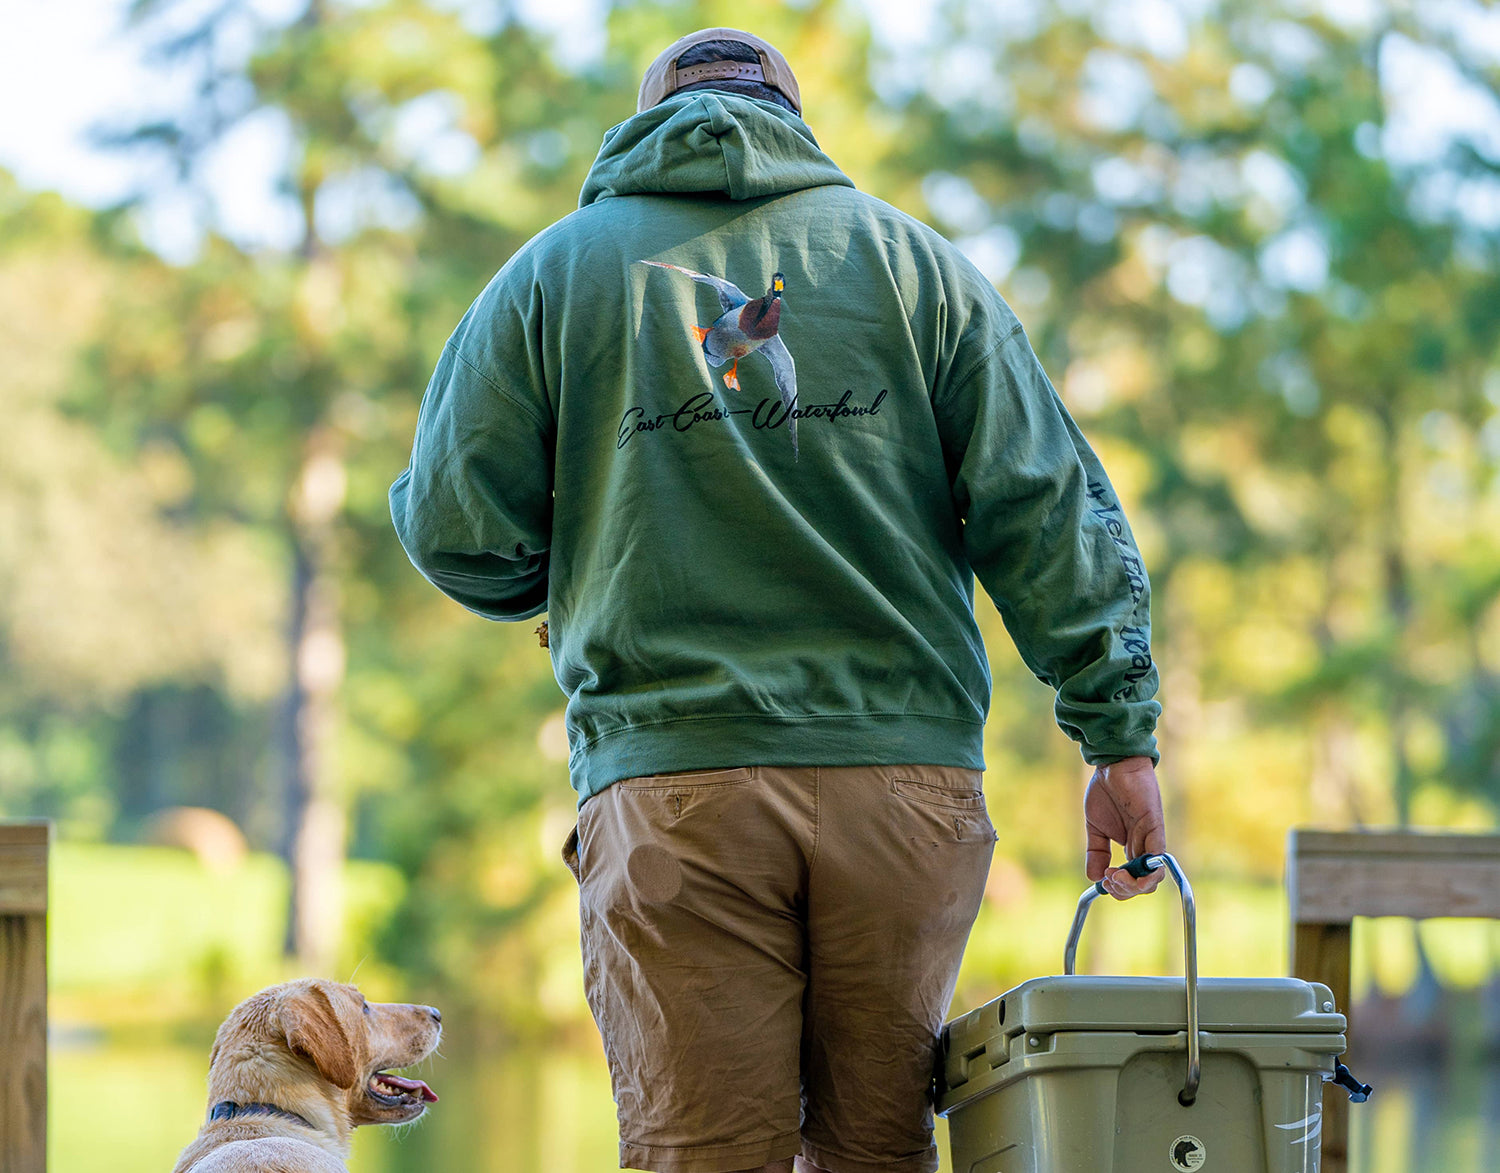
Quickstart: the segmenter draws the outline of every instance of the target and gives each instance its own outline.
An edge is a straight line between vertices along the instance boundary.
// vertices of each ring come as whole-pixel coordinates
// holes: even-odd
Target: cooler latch
[[[1349,1098],[1352,1102],[1361,1103],[1367,1101],[1373,1090],[1373,1086],[1360,1083],[1342,1062],[1337,1062],[1333,1082],[1345,1088],[1349,1093]]]

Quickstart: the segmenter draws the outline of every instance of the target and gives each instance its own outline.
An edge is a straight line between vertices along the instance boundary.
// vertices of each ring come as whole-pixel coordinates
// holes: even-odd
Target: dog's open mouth
[[[393,1106],[437,1102],[439,1098],[424,1081],[409,1079],[386,1072],[376,1072],[371,1078],[367,1089],[372,1097],[383,1104]]]

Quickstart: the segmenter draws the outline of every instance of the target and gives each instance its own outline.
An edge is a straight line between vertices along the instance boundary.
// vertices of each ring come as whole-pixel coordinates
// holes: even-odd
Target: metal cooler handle
[[[1195,902],[1190,884],[1173,856],[1165,853],[1138,856],[1122,866],[1128,873],[1139,878],[1166,865],[1179,890],[1183,912],[1188,1055],[1186,1081],[1178,1099],[1185,1106],[1190,1106],[1196,1099],[1201,1077],[1201,1047],[1199,1033],[1199,1013]],[[1096,898],[1107,893],[1102,880],[1093,884],[1081,894],[1065,949],[1064,970],[1065,975],[1074,975],[1077,948],[1089,907]]]

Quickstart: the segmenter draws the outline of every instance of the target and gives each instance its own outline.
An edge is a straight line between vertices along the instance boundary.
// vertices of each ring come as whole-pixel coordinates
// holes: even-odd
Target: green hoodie
[[[796,116],[770,103],[703,90],[672,98],[608,131],[576,211],[518,250],[474,303],[445,347],[423,401],[410,466],[391,488],[392,519],[412,562],[442,591],[488,619],[519,620],[548,611],[553,668],[566,697],[572,780],[581,801],[625,776],[749,764],[828,765],[922,763],[980,768],[991,677],[972,607],[975,574],[995,600],[1028,667],[1057,690],[1057,720],[1093,763],[1155,752],[1156,674],[1150,658],[1148,579],[1110,483],[1039,366],[1017,319],[989,282],[935,231],[852,187]]]

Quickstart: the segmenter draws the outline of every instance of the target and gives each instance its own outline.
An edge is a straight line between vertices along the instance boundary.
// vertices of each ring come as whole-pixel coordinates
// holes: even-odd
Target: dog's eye
[[[369,1014],[371,1011],[371,1007],[367,1000],[364,1000],[362,1006],[362,1010],[364,1014]]]

